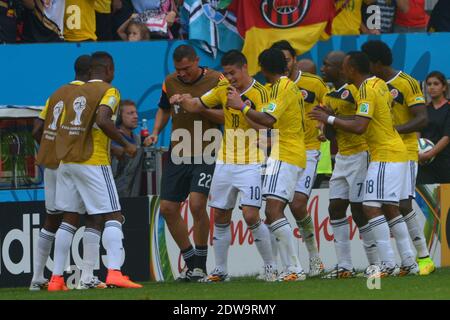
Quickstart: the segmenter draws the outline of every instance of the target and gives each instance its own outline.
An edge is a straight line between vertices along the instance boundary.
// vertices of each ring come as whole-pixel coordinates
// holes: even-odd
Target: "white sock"
[[[404,221],[403,216],[399,215],[400,216],[396,217],[388,222],[391,231],[396,241],[397,248],[402,260],[402,266],[410,266],[415,263],[415,256],[411,247],[410,243],[410,239],[406,223]]]
[[[99,257],[99,251],[101,235],[101,232],[95,229],[89,228],[85,228],[83,235],[83,261],[81,269],[82,273],[81,278],[83,282],[90,282],[94,275],[93,274],[96,263]]]
[[[330,220],[334,235],[334,243],[338,265],[340,267],[344,268],[352,271],[353,267],[351,255],[350,236],[350,228],[347,217],[341,219],[337,220]]]
[[[314,227],[311,216],[308,216],[302,220],[297,220],[296,222],[303,239],[307,248],[309,255],[310,258],[317,257],[319,257],[319,255],[315,237],[314,232]]]
[[[122,224],[118,221],[114,220],[110,220],[105,223],[105,227],[103,233],[103,243],[107,252],[107,261],[108,269],[119,270],[121,269],[122,256],[123,250],[122,240],[123,236],[122,229]]]
[[[282,218],[272,223],[269,228],[274,234],[278,240],[280,255],[282,259],[284,264],[288,267],[294,267],[300,272],[303,270],[301,266],[300,262],[295,251],[294,241],[294,237],[292,232],[292,228],[286,218]]]
[[[369,265],[379,265],[380,261],[378,256],[377,247],[372,228],[371,228],[369,223],[364,226],[360,228],[359,227],[359,232],[362,239],[363,245],[368,261]]]
[[[417,251],[418,258],[421,258],[429,256],[429,251],[427,246],[426,239],[424,234],[423,229],[420,225],[419,221],[416,218],[416,214],[414,210],[404,217],[404,220],[407,225],[410,236]]]
[[[369,220],[369,223],[372,230],[374,238],[376,242],[378,252],[381,262],[385,264],[387,267],[391,268],[395,266],[395,257],[393,249],[391,245],[390,238],[390,232],[388,224],[384,216],[379,216]]]
[[[227,273],[227,268],[228,252],[231,242],[231,236],[230,223],[226,224],[215,224],[214,229],[213,246],[215,257],[215,264],[216,268],[220,269],[222,272]]]
[[[34,252],[33,269],[33,276],[32,281],[44,281],[44,271],[46,263],[50,254],[51,249],[55,238],[55,233],[52,233],[42,228],[39,234],[39,238],[37,244],[36,251]]]
[[[269,230],[267,226],[261,220],[253,225],[248,227],[252,233],[258,251],[264,262],[264,265],[274,265],[274,259],[272,254],[271,241],[271,235]]]
[[[69,254],[73,236],[77,228],[74,226],[63,221],[60,226],[56,233],[55,238],[54,262],[53,275],[59,275],[57,276],[63,275],[64,270],[66,261]]]

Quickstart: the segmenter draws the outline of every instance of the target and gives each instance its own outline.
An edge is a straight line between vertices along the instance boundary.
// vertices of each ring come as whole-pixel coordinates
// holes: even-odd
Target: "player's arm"
[[[43,109],[39,115],[37,119],[35,119],[33,124],[32,135],[35,140],[39,145],[42,137],[44,125],[48,110],[49,103],[49,99],[48,98]]]
[[[224,116],[223,109],[215,108],[209,104],[205,104],[201,99],[197,97],[193,97],[187,94],[177,95],[172,96],[170,100],[172,104],[179,104],[182,108],[188,112],[198,114],[215,123],[220,124],[224,124]]]
[[[158,106],[158,110],[155,117],[153,129],[152,134],[146,138],[143,143],[145,147],[153,144],[157,144],[160,132],[164,129],[168,122],[170,118],[171,114],[171,106],[166,91],[165,83],[163,83],[162,90],[160,100]]]
[[[266,128],[272,128],[274,123],[276,122],[276,118],[264,112],[260,112],[253,109],[249,106],[245,105],[236,89],[236,88],[230,86],[227,90],[227,106],[233,109],[242,111],[246,117],[248,119],[256,124],[260,125]]]
[[[402,134],[407,133],[417,132],[426,127],[428,123],[428,117],[426,107],[424,104],[420,104],[410,108],[409,110],[413,117],[410,121],[401,125],[396,126],[397,131]]]
[[[39,145],[43,134],[44,120],[38,118],[34,120],[33,124],[32,135],[35,140]]]
[[[21,0],[25,8],[32,10],[35,8],[35,4],[34,0]]]
[[[315,107],[309,114],[309,118],[312,119],[317,120],[325,124],[331,125],[336,128],[349,132],[360,135],[366,132],[367,129],[370,122],[370,118],[363,116],[357,116],[352,119],[343,119],[329,115],[323,108],[319,107]]]

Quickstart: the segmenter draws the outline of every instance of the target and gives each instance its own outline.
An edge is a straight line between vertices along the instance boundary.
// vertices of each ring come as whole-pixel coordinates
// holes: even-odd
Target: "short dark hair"
[[[227,66],[231,65],[241,67],[247,64],[247,60],[245,56],[241,51],[237,50],[231,50],[227,52],[226,52],[222,58],[221,61],[221,65],[223,66]]]
[[[364,74],[370,74],[370,62],[368,57],[364,52],[358,51],[352,51],[347,53],[347,56],[349,56],[349,61],[350,65],[356,69],[359,73]]]
[[[370,61],[373,63],[381,62],[380,63],[385,66],[389,66],[392,65],[393,60],[392,56],[392,52],[388,45],[384,42],[379,40],[370,40],[363,44],[361,48],[364,53],[368,56]]]
[[[282,40],[275,42],[271,47],[271,48],[275,48],[283,51],[284,50],[289,51],[292,56],[293,57],[295,58],[297,54],[296,51],[292,46],[287,40]]]
[[[260,66],[264,70],[273,74],[285,74],[287,70],[287,63],[284,55],[281,50],[274,48],[270,48],[265,50],[259,55],[258,60]]]
[[[197,57],[196,51],[195,50],[192,46],[188,45],[180,45],[174,50],[173,57],[174,61],[179,62],[185,58],[186,58],[191,61],[195,60]]]
[[[102,51],[96,51],[98,52],[94,52],[91,56],[91,61],[90,65],[91,71],[103,71],[105,67],[109,66],[110,65],[114,65],[114,62],[112,57],[109,53]],[[98,69],[102,68],[101,69],[101,70]]]
[[[91,56],[89,55],[80,55],[76,60],[74,64],[74,68],[76,76],[79,77],[83,76],[87,76],[89,75],[91,60]]]

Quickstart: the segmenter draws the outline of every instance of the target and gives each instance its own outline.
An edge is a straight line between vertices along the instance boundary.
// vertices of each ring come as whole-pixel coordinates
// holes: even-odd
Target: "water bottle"
[[[149,136],[149,132],[148,128],[147,119],[143,118],[145,119],[142,119],[141,129],[140,133],[141,139],[141,145],[145,144],[144,143],[144,140]]]

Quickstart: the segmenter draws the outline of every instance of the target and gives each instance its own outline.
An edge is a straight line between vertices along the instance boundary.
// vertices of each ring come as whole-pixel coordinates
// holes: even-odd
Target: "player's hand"
[[[325,124],[321,122],[319,122],[317,126],[317,127],[319,130],[319,135],[317,137],[318,140],[322,142],[328,141],[327,140],[327,139],[324,133],[325,128]]]
[[[233,109],[240,110],[243,104],[243,102],[240,95],[235,87],[231,86],[230,85],[227,89],[227,106]]]
[[[313,120],[316,120],[325,123],[327,123],[328,116],[329,116],[328,114],[323,108],[319,107],[315,107],[309,114],[308,112],[308,117]]]
[[[153,134],[145,138],[143,143],[145,147],[147,147],[151,145],[156,145],[158,141],[158,136],[157,134]]]
[[[182,98],[182,95],[180,94],[173,94],[175,95],[171,96],[169,100],[170,104],[179,104]]]
[[[137,150],[137,146],[135,144],[127,143],[128,144],[124,147],[124,151],[129,157],[134,158],[136,156]]]

